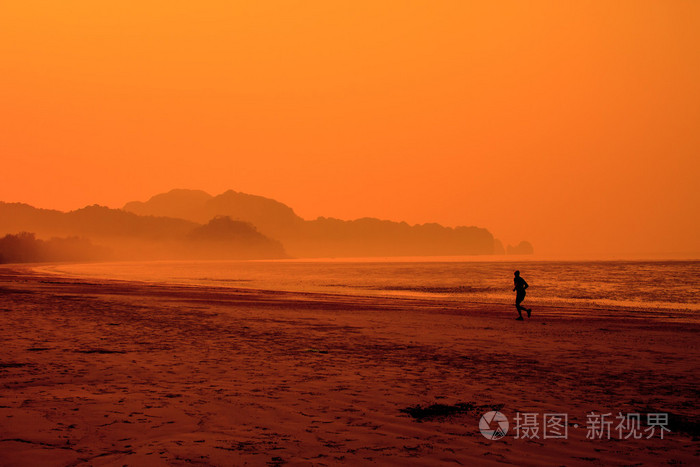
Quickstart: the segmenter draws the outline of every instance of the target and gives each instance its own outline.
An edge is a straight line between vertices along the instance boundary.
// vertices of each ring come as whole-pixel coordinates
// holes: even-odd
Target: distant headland
[[[198,190],[175,189],[169,192],[156,195],[144,202],[130,201],[121,210],[95,205],[68,212],[36,208],[22,203],[0,203],[0,256],[0,262],[135,259],[261,259],[343,257],[532,254],[534,250],[529,242],[523,241],[517,245],[504,247],[487,229],[473,226],[447,227],[434,223],[410,225],[406,223],[370,218],[347,220],[323,217],[312,220],[301,219],[289,206],[269,198],[229,190],[217,196]]]

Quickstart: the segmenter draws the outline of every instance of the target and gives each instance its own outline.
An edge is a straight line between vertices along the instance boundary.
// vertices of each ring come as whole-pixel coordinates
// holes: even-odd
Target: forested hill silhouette
[[[9,234],[0,238],[0,263],[54,262],[69,261],[80,261],[103,260],[111,259],[111,251],[103,247],[95,246],[88,240],[75,237],[63,238],[52,238],[48,240],[37,239],[33,233],[21,232],[15,235]]]
[[[124,210],[137,214],[175,217],[201,223],[209,220],[216,216],[226,216],[253,224],[262,234],[281,241],[289,254],[299,257],[329,257],[427,255],[469,255],[502,253],[504,248],[487,229],[475,227],[446,227],[436,224],[410,225],[406,223],[367,218],[347,221],[333,218],[320,217],[314,220],[305,220],[294,213],[293,209],[273,199],[228,190],[217,197],[202,191],[177,189],[157,195],[145,202],[131,202],[124,205]]]
[[[249,222],[235,221],[225,216],[217,216],[205,225],[196,228],[189,233],[187,237],[190,251],[198,258],[221,259],[264,259],[285,258],[286,254],[282,244],[263,235]],[[221,247],[234,243],[240,247],[234,250]]]
[[[60,257],[65,260],[104,259],[178,259],[221,258],[260,259],[288,257],[280,243],[266,237],[249,224],[218,219],[217,223],[205,226],[188,220],[161,216],[142,216],[123,210],[94,205],[66,213],[60,211],[35,208],[26,204],[0,202],[0,236],[7,235],[6,250],[18,250],[11,254],[6,251],[4,255],[5,261],[14,256],[22,257],[55,258],[61,255],[52,253],[62,247],[67,253]],[[69,249],[71,237],[73,244],[86,245],[78,256],[77,248]],[[51,254],[36,255],[33,251],[42,251],[51,246]],[[95,244],[95,248],[87,247],[92,244],[81,240],[88,240]],[[70,237],[62,240],[55,237]],[[47,243],[41,243],[41,239],[46,239]],[[36,238],[27,235],[34,234]]]
[[[169,192],[156,195],[146,202],[129,202],[122,208],[126,211],[141,215],[160,216],[184,219],[201,224],[206,223],[218,216],[227,216],[253,224],[259,231],[274,238],[282,240],[278,234],[293,230],[304,221],[289,207],[277,201],[259,196],[236,192],[232,190],[227,191],[215,197],[201,190],[192,190],[176,189]]]
[[[122,210],[95,205],[69,212],[41,209],[20,203],[0,203],[0,235],[15,235],[21,232],[35,233],[38,240],[56,237],[77,237],[90,240],[97,247],[107,247],[117,259],[231,258],[267,258],[298,257],[336,257],[503,254],[504,248],[487,229],[475,227],[446,227],[436,224],[410,225],[406,223],[367,218],[348,220],[320,217],[314,220],[303,220],[289,207],[275,200],[253,195],[229,191],[217,196],[194,190],[174,190],[154,197],[148,201],[127,203]],[[532,246],[526,241],[517,246],[508,248],[508,254],[532,254]]]
[[[184,219],[150,216],[141,216],[122,210],[95,205],[64,213],[56,210],[40,209],[21,203],[0,203],[0,233],[13,234],[21,231],[32,232],[43,237],[73,235],[100,238],[134,238],[156,240],[165,240],[183,237],[199,224]]]

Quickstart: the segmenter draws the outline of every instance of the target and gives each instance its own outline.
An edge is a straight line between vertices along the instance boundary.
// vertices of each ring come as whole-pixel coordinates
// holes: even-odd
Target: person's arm
[[[527,289],[529,286],[525,280],[523,278],[522,282],[523,286],[523,290]]]

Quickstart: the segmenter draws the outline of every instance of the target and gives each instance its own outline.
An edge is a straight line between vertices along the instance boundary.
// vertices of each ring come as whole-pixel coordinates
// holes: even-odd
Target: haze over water
[[[303,292],[331,293],[462,301],[470,303],[503,303],[505,310],[513,301],[513,271],[518,268],[529,284],[527,302],[534,306],[553,306],[567,308],[574,314],[594,311],[642,312],[661,317],[697,321],[696,312],[700,311],[700,261],[467,261],[456,258],[411,258],[407,259],[389,259],[306,261],[291,260],[273,261],[176,261],[101,263],[53,266],[47,269],[53,272],[105,279],[131,280],[177,284]]]

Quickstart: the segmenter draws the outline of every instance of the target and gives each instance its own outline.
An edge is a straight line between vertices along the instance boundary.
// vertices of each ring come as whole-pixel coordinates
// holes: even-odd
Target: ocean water
[[[380,296],[408,297],[480,303],[513,304],[513,271],[518,268],[529,285],[525,304],[554,306],[582,310],[616,310],[656,312],[693,321],[700,319],[700,261],[482,261],[460,258],[404,258],[402,259],[239,261],[170,261],[99,263],[50,266],[45,271],[84,277],[240,288]]]

